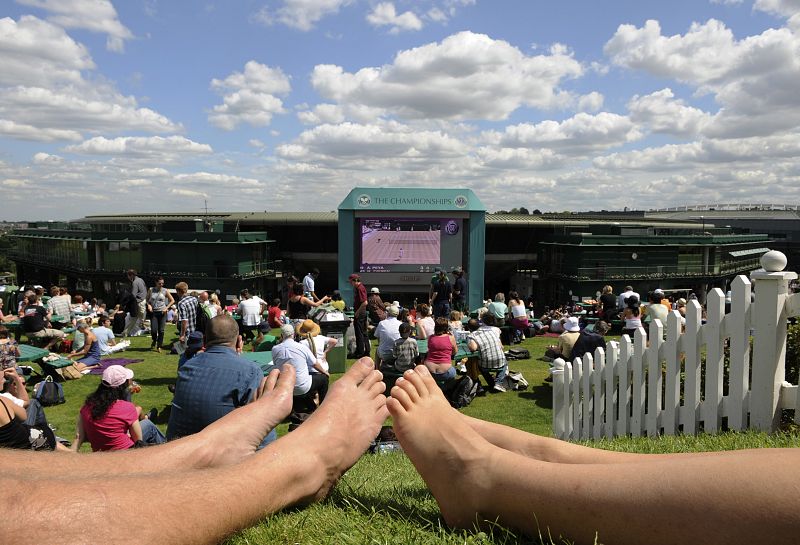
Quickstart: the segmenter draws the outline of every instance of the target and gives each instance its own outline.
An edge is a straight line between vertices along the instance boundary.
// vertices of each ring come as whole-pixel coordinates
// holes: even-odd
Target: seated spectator
[[[233,318],[227,315],[219,315],[208,322],[205,333],[205,351],[198,353],[189,359],[179,368],[167,431],[167,436],[170,440],[194,434],[236,409],[257,400],[264,393],[265,379],[262,371],[258,365],[237,355],[241,340],[238,334],[238,326]],[[265,438],[262,447],[276,439],[274,430]]]
[[[433,318],[431,316],[431,309],[429,305],[425,304],[419,304],[416,309],[417,316],[416,317],[416,335],[417,339],[426,339],[434,334],[435,323]]]
[[[580,334],[580,327],[578,317],[568,317],[564,322],[564,331],[559,337],[556,345],[550,345],[547,349],[546,356],[553,359],[560,357],[568,361],[571,360],[572,349],[576,342]]]
[[[457,345],[454,337],[449,331],[449,324],[447,318],[439,317],[435,319],[435,325],[434,334],[427,339],[428,350],[423,361],[425,365],[429,370],[441,389],[451,380],[455,378],[456,374],[456,370],[452,361],[457,351]]]
[[[463,327],[462,320],[463,316],[462,312],[456,310],[450,311],[449,320],[449,329],[451,334],[455,335],[457,331],[462,331]]]
[[[589,353],[593,355],[596,348],[605,348],[605,341],[604,336],[611,327],[604,321],[600,321],[595,324],[593,331],[589,331],[588,328],[581,331],[571,350],[570,359],[582,358],[584,354]]]
[[[114,333],[110,327],[111,323],[111,319],[107,316],[101,316],[98,320],[98,327],[92,329],[92,333],[95,335],[100,351],[100,355],[109,355],[125,349],[126,347],[130,346],[130,342],[126,340],[117,342]]]
[[[469,333],[467,337],[468,349],[473,352],[478,352],[477,367],[490,389],[499,392],[506,391],[503,384],[507,373],[508,367],[500,337],[500,330],[495,325],[495,319],[493,314],[487,312],[484,316],[484,322],[481,327],[476,319],[471,319],[466,326]],[[477,375],[470,377],[477,381]]]
[[[618,305],[618,298],[613,292],[613,288],[609,285],[603,286],[598,306],[599,306],[598,313],[605,321],[609,322],[617,317],[619,313],[617,303]]]
[[[268,308],[268,317],[267,322],[270,328],[279,328],[285,323],[281,307],[281,302],[280,298],[273,298]]]
[[[25,334],[30,338],[40,340],[46,340],[45,349],[50,350],[56,343],[65,338],[65,332],[51,328],[49,321],[52,314],[39,304],[35,292],[27,297],[27,302],[22,314],[22,324]]]
[[[296,331],[301,344],[309,348],[316,358],[316,363],[308,370],[312,374],[321,373],[330,377],[329,364],[327,361],[327,353],[338,344],[336,339],[320,335],[320,326],[312,320],[306,320],[297,326]],[[319,398],[320,404],[324,399],[324,395]]]
[[[240,316],[240,320],[239,325],[240,329],[240,333],[247,343],[255,337],[253,332],[262,321],[261,316],[264,309],[259,299],[252,297],[247,289],[240,292],[241,299],[237,311]]]
[[[656,319],[660,320],[663,326],[664,335],[667,331],[667,317],[670,311],[668,307],[661,303],[662,299],[663,293],[659,290],[648,293],[648,297],[649,305],[643,310],[646,315],[646,322],[649,324]]]
[[[391,360],[393,357],[393,349],[395,341],[400,338],[399,330],[401,323],[398,318],[400,311],[398,307],[394,305],[390,305],[387,310],[387,318],[379,322],[375,330],[375,336],[379,342],[377,349],[377,363],[379,368],[384,360]]]
[[[20,399],[3,392],[0,396],[0,439],[0,447],[12,449],[31,450],[69,450],[58,442],[51,428],[44,421],[44,425],[34,425],[30,423],[33,412],[33,408],[28,412],[24,407],[24,403]],[[24,391],[24,384],[22,384],[20,392]],[[9,471],[14,471],[14,468],[5,468]]]
[[[160,444],[165,442],[165,437],[153,422],[141,414],[142,410],[127,400],[133,372],[123,366],[112,365],[104,370],[101,382],[95,391],[87,397],[78,417],[75,441],[72,445],[72,449],[77,452],[82,444],[88,440],[94,452],[129,449],[138,444]]]
[[[57,324],[53,323],[53,327],[57,329],[62,329],[69,322],[75,323],[71,313],[71,299],[69,295],[61,295],[58,285],[51,288],[51,297],[47,303],[48,310],[51,314],[63,317],[66,320]]]
[[[19,316],[12,314],[4,314],[2,308],[3,310],[4,303],[2,298],[0,298],[0,323],[9,322],[13,321],[19,318],[17,317]]]
[[[487,307],[488,313],[494,315],[496,327],[501,327],[505,325],[506,316],[508,312],[508,307],[505,303],[505,297],[503,293],[497,293],[495,296],[494,301],[488,304]]]
[[[44,410],[39,400],[30,397],[26,389],[24,378],[14,368],[8,368],[3,371],[2,378],[3,382],[0,386],[0,395],[10,401],[15,405],[22,408],[25,412],[23,420],[27,425],[41,429],[48,428],[48,424]]]
[[[259,348],[264,341],[266,335],[270,332],[271,328],[267,322],[262,322],[258,327],[258,332],[252,343],[252,351],[256,352],[264,350]],[[271,345],[269,349],[271,350]]]
[[[75,350],[69,353],[68,358],[77,358],[76,363],[82,364],[88,369],[99,367],[101,356],[101,349],[98,341],[90,326],[84,321],[80,321],[77,326],[77,330],[85,336],[85,341],[83,347],[79,350]]]
[[[623,332],[621,333],[629,335],[632,339],[633,338],[637,329],[642,327],[640,302],[638,297],[634,294],[626,298],[626,306],[623,312],[623,317],[625,322]]]
[[[1,325],[0,326],[0,370],[11,369],[16,369],[17,365],[17,359],[20,355],[18,344],[15,340],[11,338],[8,329]]]
[[[413,327],[406,322],[402,322],[398,330],[400,337],[394,341],[391,359],[383,360],[380,367],[381,371],[396,374],[400,374],[409,369],[413,369],[417,364],[419,357],[419,353],[417,341],[411,335]]]
[[[380,291],[378,287],[371,287],[367,300],[367,309],[368,317],[371,323],[376,325],[386,318],[386,306],[382,300],[380,295]]]
[[[346,304],[342,298],[341,294],[338,290],[334,290],[331,296],[331,305],[335,308],[340,312],[344,311]]]
[[[279,367],[286,363],[290,364],[294,367],[296,378],[293,393],[293,407],[290,419],[295,427],[305,418],[299,415],[312,413],[317,409],[314,399],[317,395],[324,399],[328,386],[328,376],[323,374],[312,375],[309,371],[317,363],[316,358],[309,348],[295,341],[295,330],[290,324],[286,324],[281,327],[281,342],[272,349],[273,363]]]

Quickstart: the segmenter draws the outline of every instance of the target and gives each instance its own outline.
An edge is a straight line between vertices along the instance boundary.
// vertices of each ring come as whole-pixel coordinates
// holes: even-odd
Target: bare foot
[[[480,510],[476,502],[488,487],[483,470],[492,447],[469,426],[461,414],[450,406],[428,370],[423,365],[407,372],[397,381],[386,404],[393,419],[394,430],[405,452],[427,484],[436,500],[447,524],[451,527],[471,529],[479,522]]]
[[[195,468],[219,467],[238,463],[255,452],[266,435],[288,416],[292,407],[292,398],[296,375],[293,367],[289,364],[284,364],[280,371],[273,369],[267,377],[265,391],[257,401],[248,404],[233,411],[223,419],[215,422],[208,426],[197,435],[203,438],[201,451],[196,458]]]
[[[356,361],[345,374],[331,386],[323,404],[297,429],[264,449],[263,454],[297,451],[298,456],[313,457],[315,473],[306,475],[306,482],[296,484],[305,491],[299,501],[315,501],[325,497],[344,472],[352,466],[366,450],[379,431],[388,414],[381,373],[374,369],[374,362],[367,356]]]

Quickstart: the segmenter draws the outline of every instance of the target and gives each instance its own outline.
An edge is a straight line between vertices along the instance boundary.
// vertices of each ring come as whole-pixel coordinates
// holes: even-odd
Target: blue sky
[[[211,2],[140,0],[13,0],[0,9],[0,219],[72,219],[95,213],[199,211],[207,200],[210,210],[333,210],[352,187],[470,187],[491,210],[523,206],[553,211],[660,207],[727,202],[800,202],[800,0],[560,1],[422,0],[418,1],[292,0]]]

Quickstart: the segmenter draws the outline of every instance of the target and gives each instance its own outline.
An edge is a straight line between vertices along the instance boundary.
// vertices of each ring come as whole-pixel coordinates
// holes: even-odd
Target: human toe
[[[343,384],[350,384],[354,386],[358,385],[374,371],[374,362],[368,357],[362,357],[354,363],[337,383],[343,381]]]
[[[396,384],[391,391],[391,398],[395,400],[406,410],[410,410],[413,406],[414,402],[407,391],[400,386],[402,381],[398,380]]]
[[[413,373],[413,371],[406,371],[403,377],[399,378],[394,385],[405,391],[412,402],[417,402],[420,398],[420,394],[415,384],[405,377],[410,377]]]
[[[424,366],[418,366],[414,369],[407,372],[404,377],[408,383],[410,383],[417,392],[419,397],[427,397],[431,390],[424,376],[430,377],[432,383],[434,388],[438,389],[438,387],[430,375],[427,368]],[[422,375],[423,369],[426,375]]]

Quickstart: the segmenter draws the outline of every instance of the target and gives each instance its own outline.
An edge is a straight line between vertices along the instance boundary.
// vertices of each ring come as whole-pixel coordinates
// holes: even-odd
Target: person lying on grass
[[[560,537],[577,543],[652,544],[697,543],[752,544],[768,539],[770,543],[797,543],[800,515],[795,506],[800,498],[800,487],[793,478],[800,463],[800,449],[762,449],[700,453],[656,454],[619,453],[586,447],[535,435],[465,416],[451,407],[426,367],[418,366],[398,379],[387,402],[396,436],[435,497],[446,522],[452,528],[490,528],[498,522],[532,536],[550,536],[554,543]]]
[[[266,434],[285,418],[291,411],[295,374],[290,364],[268,374],[265,394],[256,401],[235,410],[194,435],[156,446],[110,453],[74,454],[60,456],[0,449],[0,463],[20,470],[0,474],[0,490],[26,490],[6,505],[0,526],[3,543],[119,543],[128,542],[186,544],[216,544],[232,533],[257,523],[266,515],[289,506],[314,502],[326,497],[341,475],[364,453],[388,416],[381,377],[370,358],[361,358],[333,385],[325,402],[300,428],[256,452]],[[128,520],[147,520],[147,524],[100,524],[96,521],[118,519],[122,504]],[[190,509],[202,498],[205,508]],[[58,463],[58,472],[53,471],[53,463]]]

